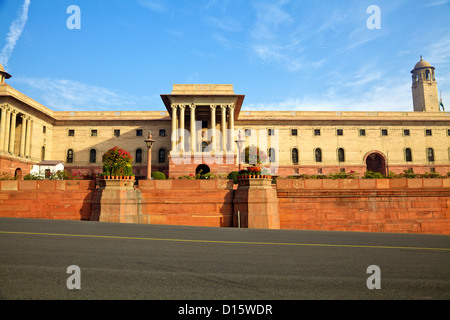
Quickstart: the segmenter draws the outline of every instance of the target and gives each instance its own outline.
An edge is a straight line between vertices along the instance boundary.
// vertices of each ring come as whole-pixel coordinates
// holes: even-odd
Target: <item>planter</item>
[[[238,180],[242,180],[257,179],[272,179],[272,176],[270,175],[240,175],[242,176],[238,176]]]

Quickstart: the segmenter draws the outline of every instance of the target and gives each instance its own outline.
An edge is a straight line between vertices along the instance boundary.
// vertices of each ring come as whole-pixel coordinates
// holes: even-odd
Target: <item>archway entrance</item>
[[[203,164],[199,165],[196,169],[196,174],[204,175],[205,174],[210,173],[210,169],[209,166],[205,165],[206,164]]]
[[[17,168],[15,171],[15,174],[14,175],[16,179],[21,180],[22,178],[22,170],[21,168]]]
[[[365,161],[367,169],[367,171],[370,171],[380,173],[384,175],[386,175],[386,160],[384,156],[380,153],[376,152],[372,152],[367,156]]]

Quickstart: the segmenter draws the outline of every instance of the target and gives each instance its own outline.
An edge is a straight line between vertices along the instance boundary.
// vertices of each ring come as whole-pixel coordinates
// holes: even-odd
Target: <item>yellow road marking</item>
[[[68,237],[91,238],[110,239],[133,240],[158,241],[173,242],[203,243],[222,244],[235,244],[258,245],[269,245],[288,246],[333,247],[360,248],[390,249],[422,250],[450,251],[450,248],[437,248],[415,247],[382,246],[358,245],[327,244],[290,243],[264,242],[250,242],[238,241],[204,240],[180,239],[147,238],[139,237],[104,236],[96,235],[88,235],[66,234],[43,233],[21,232],[16,232],[0,231],[0,234],[27,235],[49,236],[60,237]]]

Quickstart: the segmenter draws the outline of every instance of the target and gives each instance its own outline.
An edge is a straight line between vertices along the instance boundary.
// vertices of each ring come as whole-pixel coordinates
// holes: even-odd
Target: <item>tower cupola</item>
[[[413,99],[414,111],[421,112],[439,112],[439,104],[437,84],[435,76],[435,68],[431,64],[424,60],[421,55],[420,61],[416,65],[412,71],[412,87]]]

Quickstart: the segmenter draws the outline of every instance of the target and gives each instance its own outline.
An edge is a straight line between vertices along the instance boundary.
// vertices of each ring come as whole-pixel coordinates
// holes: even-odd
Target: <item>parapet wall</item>
[[[0,181],[0,217],[32,218],[66,220],[90,220],[92,204],[92,196],[95,189],[95,181]]]
[[[281,229],[321,230],[442,234],[450,235],[450,179],[406,179],[302,180],[280,179],[272,187],[275,191],[273,201],[264,196],[257,199],[261,191],[255,192],[247,201],[256,209],[264,208],[264,201],[278,204],[279,225]],[[120,219],[120,214],[107,222],[132,222],[146,224],[180,225],[218,227],[236,227],[237,204],[242,206],[244,197],[235,198],[238,193],[230,180],[154,180],[139,182],[139,186],[131,189],[133,196],[125,199],[127,202],[134,201],[133,212],[126,212],[128,217],[136,216],[130,220]],[[105,203],[114,205],[115,198],[102,195],[94,181],[0,181],[0,217],[34,218],[70,220],[96,220],[102,213],[102,207]]]
[[[232,181],[226,180],[151,180],[151,181],[139,181],[139,189],[142,194],[141,213],[140,223],[149,224],[184,225],[215,227],[232,227],[233,209],[233,185]]]
[[[353,180],[277,180],[277,194],[279,201],[280,224],[282,229],[323,230],[373,232],[418,233],[450,234],[450,179],[357,179]]]

